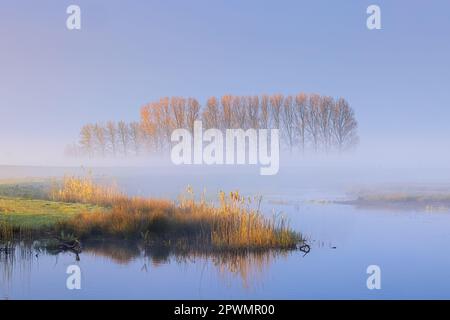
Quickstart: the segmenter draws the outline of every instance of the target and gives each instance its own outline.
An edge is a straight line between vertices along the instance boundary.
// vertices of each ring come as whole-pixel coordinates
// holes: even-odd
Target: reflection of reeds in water
[[[204,266],[211,266],[216,271],[222,281],[230,283],[233,279],[239,279],[245,289],[255,286],[276,259],[286,257],[290,251],[282,250],[258,251],[217,252],[193,250],[182,250],[161,246],[141,246],[134,242],[103,242],[86,243],[81,258],[85,255],[106,258],[117,264],[126,265],[141,258],[143,262],[142,270],[151,271],[147,265],[157,268],[162,265],[174,262],[178,264],[192,264],[202,261]],[[40,259],[34,254],[52,254],[46,250],[42,251],[35,245],[23,242],[14,245],[14,250],[8,254],[0,253],[1,290],[5,291],[0,293],[7,296],[12,284],[13,279],[30,281],[33,261]]]
[[[41,233],[36,230],[35,230],[25,227],[18,225],[13,225],[11,224],[7,221],[0,221],[0,242],[5,242],[17,240],[31,240],[34,234],[38,234]]]
[[[83,248],[83,253],[88,254],[95,257],[102,257],[110,259],[114,262],[120,264],[125,265],[137,258],[141,255],[141,251],[137,245],[116,241],[112,242],[108,241],[99,241],[91,243]]]
[[[234,278],[239,278],[244,288],[248,289],[257,285],[257,283],[262,282],[262,277],[268,270],[271,264],[278,258],[282,258],[288,255],[288,251],[273,251],[257,252],[253,251],[247,252],[240,252],[232,253],[230,252],[213,254],[205,252],[190,253],[188,256],[177,256],[177,261],[181,262],[186,258],[190,261],[202,260],[206,262],[211,262],[222,281],[230,284]]]
[[[22,242],[17,244],[4,243],[0,245],[9,247],[9,251],[0,250],[0,274],[1,276],[0,289],[5,292],[0,292],[7,298],[10,291],[14,277],[19,277],[21,282],[29,282],[30,280],[33,258],[33,252],[31,244]]]
[[[224,282],[228,282],[237,277],[241,280],[243,287],[249,288],[261,278],[275,259],[287,257],[289,251],[283,250],[255,251],[221,252],[217,252],[194,250],[179,250],[178,248],[161,246],[140,246],[134,243],[125,242],[117,243],[96,242],[88,244],[84,249],[84,254],[88,254],[93,256],[109,258],[114,262],[124,265],[130,263],[140,257],[144,259],[144,265],[141,270],[149,271],[147,265],[157,268],[164,264],[170,263],[173,261],[179,264],[191,264],[199,261],[207,264],[211,264],[217,272],[219,276]]]

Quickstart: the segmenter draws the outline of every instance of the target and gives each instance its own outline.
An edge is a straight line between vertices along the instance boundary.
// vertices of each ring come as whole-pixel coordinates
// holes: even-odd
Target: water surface
[[[349,196],[343,186],[312,186],[305,183],[292,183],[256,184],[244,178],[235,182],[245,194],[263,196],[262,210],[268,215],[283,214],[288,216],[292,227],[307,237],[312,250],[307,255],[299,251],[281,253],[271,252],[259,255],[235,256],[191,254],[181,256],[168,252],[147,251],[142,248],[124,243],[117,245],[106,244],[84,248],[78,260],[72,252],[53,255],[31,250],[25,246],[16,250],[13,257],[2,256],[0,263],[0,297],[12,299],[175,299],[307,299],[311,298],[340,299],[354,298],[358,299],[401,298],[450,298],[450,214],[438,212],[424,212],[412,209],[396,211],[380,208],[364,208],[332,203],[332,199],[344,199]],[[208,185],[207,195],[212,199],[218,189],[235,189],[232,181],[221,184],[209,176],[196,179],[189,177],[164,179],[153,175],[117,175],[116,181],[131,194],[154,195],[175,198],[189,181],[199,190],[201,185]],[[381,267],[382,290],[368,290],[366,286],[366,267],[374,264]],[[74,264],[79,265],[82,272],[82,290],[70,290],[66,289],[67,267]]]

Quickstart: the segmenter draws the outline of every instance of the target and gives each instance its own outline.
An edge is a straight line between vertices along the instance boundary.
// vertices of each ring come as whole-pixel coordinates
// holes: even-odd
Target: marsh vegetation
[[[203,195],[198,200],[191,187],[176,201],[138,197],[130,197],[119,191],[117,187],[97,184],[90,178],[65,177],[62,181],[53,184],[48,194],[48,200],[4,197],[0,198],[0,240],[41,236],[63,238],[61,235],[70,235],[79,240],[106,239],[116,239],[138,241],[151,245],[156,243],[182,248],[193,247],[205,250],[229,250],[294,249],[303,241],[301,235],[290,228],[287,220],[283,216],[266,217],[260,212],[258,199],[245,197],[236,192],[226,193],[220,191],[217,202],[208,202]]]
[[[418,210],[430,212],[445,212],[450,210],[450,194],[446,188],[442,189],[429,189],[412,188],[405,188],[407,189],[386,188],[383,190],[362,190],[358,192],[354,200],[340,201],[337,203],[350,204],[360,207],[373,208],[388,208],[402,210]]]

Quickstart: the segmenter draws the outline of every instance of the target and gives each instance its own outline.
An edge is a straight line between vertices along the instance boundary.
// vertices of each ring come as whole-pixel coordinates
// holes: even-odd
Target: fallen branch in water
[[[308,244],[304,244],[302,245],[298,248],[298,249],[303,252],[305,253],[304,256],[310,252],[310,246]]]

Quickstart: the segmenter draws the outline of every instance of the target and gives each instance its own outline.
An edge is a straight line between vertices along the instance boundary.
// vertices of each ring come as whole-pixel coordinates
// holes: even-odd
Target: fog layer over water
[[[305,236],[311,246],[311,252],[306,255],[299,251],[279,255],[271,254],[255,257],[233,257],[194,255],[180,256],[176,254],[163,255],[133,247],[115,246],[85,247],[78,262],[73,254],[48,255],[42,252],[18,256],[13,264],[2,261],[1,296],[11,298],[157,298],[251,298],[449,298],[450,276],[450,259],[446,253],[450,242],[450,217],[449,213],[427,212],[413,209],[394,211],[381,208],[364,208],[333,203],[333,200],[352,199],[361,187],[370,187],[376,190],[413,188],[448,190],[449,170],[402,167],[355,167],[339,164],[324,166],[319,162],[301,166],[285,165],[277,176],[259,176],[258,168],[214,167],[206,168],[169,166],[130,168],[84,168],[0,167],[1,178],[36,177],[60,177],[66,174],[80,175],[90,173],[103,182],[114,182],[123,190],[132,195],[163,197],[174,199],[190,184],[197,195],[205,191],[208,198],[213,200],[219,190],[229,191],[239,189],[244,195],[263,195],[262,210],[266,215],[283,214],[289,218],[291,226]],[[67,290],[65,283],[67,278],[66,269],[70,264],[78,264],[82,271],[82,290]],[[382,273],[382,289],[371,291],[366,288],[366,267],[374,264],[380,266]]]

